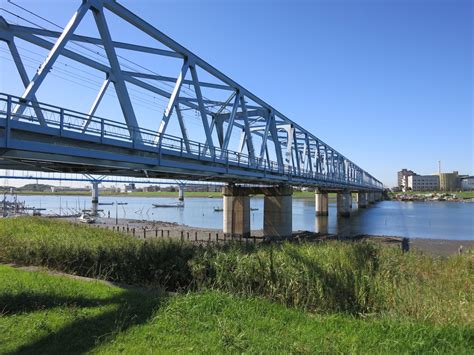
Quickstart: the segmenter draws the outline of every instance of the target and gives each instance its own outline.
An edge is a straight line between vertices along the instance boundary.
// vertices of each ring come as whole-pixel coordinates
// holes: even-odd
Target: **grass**
[[[465,354],[471,353],[474,335],[471,326],[456,324],[434,325],[427,322],[395,320],[388,317],[371,317],[361,318],[339,313],[328,315],[313,314],[255,297],[241,297],[218,291],[207,291],[169,296],[159,292],[124,289],[94,281],[89,282],[38,272],[24,271],[0,265],[0,304],[4,305],[0,319],[0,353],[81,353],[88,352],[108,354],[125,353],[148,353],[152,350],[167,353],[184,352],[217,353],[241,352],[264,353],[328,352],[335,353],[409,353],[431,352]]]
[[[43,349],[47,352],[66,352],[72,344],[79,344],[80,335],[87,338],[80,351],[96,350],[107,353],[139,351],[145,352],[152,347],[170,351],[221,352],[308,352],[315,349],[325,352],[472,352],[474,345],[474,254],[470,253],[447,258],[433,257],[416,252],[403,253],[397,248],[383,247],[374,243],[332,241],[298,244],[286,243],[244,247],[237,245],[206,247],[174,241],[151,240],[146,242],[111,231],[47,219],[29,217],[0,220],[0,263],[42,266],[72,274],[120,282],[158,290],[179,292],[175,297],[164,297],[162,292],[129,291],[95,282],[75,284],[79,281],[2,268],[0,274],[0,302],[0,344],[11,344],[8,351]]]

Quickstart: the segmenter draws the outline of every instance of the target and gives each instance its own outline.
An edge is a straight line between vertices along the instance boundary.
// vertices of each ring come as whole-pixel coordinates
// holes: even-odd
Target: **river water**
[[[422,238],[462,240],[474,240],[474,203],[462,202],[413,202],[383,201],[364,209],[357,210],[357,204],[354,202],[350,218],[337,218],[335,202],[329,204],[329,217],[315,217],[314,199],[293,199],[293,231],[302,230],[349,234],[364,234]],[[214,212],[214,207],[222,207],[222,198],[186,198],[184,208],[153,208],[152,203],[165,204],[177,202],[177,198],[158,197],[160,198],[119,196],[109,197],[100,197],[100,203],[125,202],[128,205],[100,205],[101,213],[106,217],[110,211],[110,217],[114,219],[116,214],[121,218],[174,222],[195,227],[222,229],[223,217],[222,212]],[[67,214],[79,209],[90,208],[91,196],[19,196],[17,200],[24,201],[30,206],[46,208],[46,214],[57,213]],[[251,197],[251,207],[259,210],[251,211],[251,230],[259,230],[263,228],[263,198]]]

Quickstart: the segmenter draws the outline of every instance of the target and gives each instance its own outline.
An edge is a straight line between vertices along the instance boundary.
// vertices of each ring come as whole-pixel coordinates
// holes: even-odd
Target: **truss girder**
[[[205,139],[201,153],[214,157],[217,149],[221,159],[230,148],[231,136],[237,127],[241,132],[241,139],[237,151],[242,155],[245,146],[249,162],[256,166],[270,166],[270,159],[276,159],[276,164],[284,171],[288,168],[298,175],[314,173],[355,182],[369,182],[380,183],[375,178],[328,145],[255,95],[225,75],[196,55],[114,0],[84,0],[62,32],[45,29],[10,24],[0,17],[0,39],[7,43],[25,88],[21,97],[25,103],[29,102],[40,124],[46,125],[36,94],[58,57],[62,56],[104,73],[106,77],[88,113],[88,118],[81,130],[86,133],[109,85],[113,84],[131,137],[135,144],[142,144],[139,126],[127,85],[133,85],[168,99],[161,121],[157,118],[155,143],[159,148],[170,120],[176,119],[181,132],[183,148],[189,153],[191,149],[183,110],[195,110],[199,115]],[[176,77],[123,69],[117,54],[117,49],[168,57],[183,63]],[[117,41],[112,39],[104,13],[106,9],[158,42],[165,49]],[[50,51],[31,81],[24,69],[20,55],[14,43],[16,37]],[[107,65],[65,47],[71,41],[98,46],[106,53]],[[92,11],[99,34],[99,39],[74,33],[88,11]],[[212,100],[203,95],[203,88],[227,93],[224,100]],[[26,104],[19,104],[14,108],[13,117],[21,116]],[[193,88],[194,97],[180,91],[183,84]],[[198,76],[201,70],[216,80],[201,81]],[[172,90],[164,90],[159,83],[172,83]],[[216,128],[217,144],[213,140],[213,129]],[[254,138],[258,138],[259,146],[255,147]],[[188,72],[192,78],[185,79]]]

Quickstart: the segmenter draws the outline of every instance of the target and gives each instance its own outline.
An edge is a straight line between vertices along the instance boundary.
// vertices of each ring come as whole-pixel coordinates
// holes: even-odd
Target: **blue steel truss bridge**
[[[234,184],[249,184],[267,186],[288,186],[297,185],[317,188],[322,191],[378,193],[383,189],[382,183],[345,156],[266,102],[114,0],[83,0],[64,28],[49,21],[55,28],[38,25],[33,21],[27,19],[27,25],[13,23],[6,15],[0,18],[0,38],[24,88],[23,93],[0,93],[0,168],[6,169],[154,178],[164,178],[212,181]],[[64,101],[55,104],[38,100],[39,91],[48,77],[55,74],[65,62],[71,69],[76,66],[99,75],[101,82],[95,98],[85,112],[69,109]],[[156,125],[139,123],[144,119],[137,113],[136,102],[143,98],[130,93],[138,92],[160,98],[165,104],[156,121]],[[110,23],[114,19],[147,38],[147,44],[124,42],[113,39]],[[173,62],[176,71],[171,75],[165,75],[129,59],[141,55]],[[117,109],[123,117],[99,117],[96,113],[112,86],[118,102]],[[99,36],[94,37],[78,34],[80,25],[88,15]],[[27,69],[35,47],[45,53],[33,75],[29,75]],[[25,8],[14,5],[30,16],[44,18]],[[192,123],[200,125],[189,132],[190,114],[194,113]],[[25,19],[8,9],[2,9],[7,15]],[[18,43],[27,44],[29,49],[26,53]]]

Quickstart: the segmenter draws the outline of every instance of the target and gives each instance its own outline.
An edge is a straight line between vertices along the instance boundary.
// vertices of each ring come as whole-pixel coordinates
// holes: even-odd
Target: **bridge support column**
[[[357,193],[358,197],[358,208],[366,208],[367,206],[367,196],[366,192],[359,192]]]
[[[344,191],[342,192],[338,192],[337,195],[337,207],[338,215],[342,217],[349,217],[350,215],[350,205],[351,193],[348,191]]]
[[[317,190],[315,194],[315,208],[316,216],[327,216],[328,214],[328,193]]]
[[[95,181],[93,181],[92,184],[91,195],[92,193],[92,202],[93,204],[97,204],[99,201],[99,182]]]
[[[374,204],[375,202],[374,192],[370,191],[372,192],[368,192],[367,195],[368,204],[371,205],[369,204]]]
[[[226,237],[250,237],[250,198],[247,190],[233,186],[223,187],[223,231]]]
[[[178,184],[179,191],[179,195],[178,200],[180,201],[184,201],[184,197],[185,185],[181,184],[179,186]]]
[[[265,194],[264,201],[264,226],[263,230],[264,236],[269,236],[284,237],[291,236],[292,232],[292,186],[279,186],[268,190]]]

